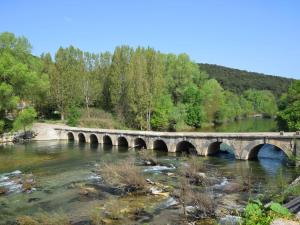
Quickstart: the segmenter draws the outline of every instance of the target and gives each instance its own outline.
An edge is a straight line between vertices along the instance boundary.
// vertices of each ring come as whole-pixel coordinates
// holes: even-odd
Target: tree
[[[185,118],[184,120],[187,125],[197,128],[200,128],[205,120],[205,114],[202,108],[203,98],[202,99],[202,94],[199,89],[195,84],[191,84],[184,90],[183,101],[184,101],[186,110],[185,114]]]
[[[213,122],[216,118],[216,114],[219,110],[220,112],[221,107],[224,103],[224,91],[220,84],[214,79],[210,79],[206,81],[205,81],[203,85],[200,89],[200,90],[203,100],[202,106],[206,116],[206,121],[211,122]]]
[[[97,70],[99,67],[99,55],[88,53],[90,52],[85,52],[84,55],[84,63],[85,67],[84,71],[81,76],[82,80],[82,88],[84,99],[85,105],[87,110],[87,114],[89,118],[90,116],[89,107],[94,104],[94,103],[102,91],[101,90],[101,83],[100,76],[97,76]]]
[[[280,100],[278,118],[277,118],[279,126],[284,129],[292,131],[300,130],[300,81],[296,81],[292,83],[292,84],[289,88],[287,93],[282,95],[281,99]]]
[[[34,121],[37,116],[37,113],[33,107],[29,107],[20,112],[18,116],[14,122],[13,126],[15,130],[18,130],[22,128],[24,131],[25,132],[28,127],[32,125]]]
[[[173,109],[173,103],[170,95],[161,95],[156,101],[154,106],[153,113],[151,120],[151,125],[153,129],[158,130],[165,130],[169,129],[170,125],[170,114],[172,113]]]
[[[77,107],[73,105],[74,106],[71,106],[68,110],[67,124],[70,126],[74,126],[78,125],[79,120],[81,115],[79,110],[78,107]]]
[[[79,49],[78,49],[71,46],[65,49],[63,48],[59,48],[55,56],[55,67],[51,67],[50,78],[51,88],[50,90],[52,98],[61,114],[61,119],[64,120],[67,110],[73,105],[75,105],[79,103],[83,97],[81,93],[82,87],[81,83],[82,81],[82,75],[84,71],[83,52]]]
[[[265,90],[260,90],[250,89],[244,92],[244,97],[249,101],[252,103],[254,112],[263,114],[266,116],[275,116],[278,110],[275,98],[273,94],[269,91]]]
[[[0,119],[8,116],[12,116],[19,102],[25,102],[26,104],[37,105],[46,99],[44,98],[49,89],[48,75],[42,72],[42,60],[31,55],[31,46],[28,40],[24,37],[16,37],[14,34],[5,32],[0,34],[0,107]]]
[[[184,90],[188,85],[194,82],[199,86],[205,78],[206,80],[207,74],[200,71],[197,64],[192,62],[187,54],[181,54],[177,56],[169,53],[166,57],[165,62],[168,89],[172,96],[174,104],[177,104],[178,102],[182,102],[182,98]]]

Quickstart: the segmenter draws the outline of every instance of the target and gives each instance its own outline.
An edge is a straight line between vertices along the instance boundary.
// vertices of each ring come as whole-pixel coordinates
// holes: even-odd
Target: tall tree
[[[51,73],[50,79],[51,85],[51,93],[56,104],[61,114],[61,119],[64,120],[66,114],[68,109],[75,104],[78,104],[82,98],[80,90],[82,90],[81,82],[82,80],[81,76],[84,70],[83,53],[81,50],[77,49],[72,46],[65,49],[63,48],[59,48],[55,56],[55,67]]]

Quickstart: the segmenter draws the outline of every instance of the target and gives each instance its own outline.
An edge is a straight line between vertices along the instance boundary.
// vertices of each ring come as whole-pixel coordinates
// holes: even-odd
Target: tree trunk
[[[86,98],[86,106],[88,118],[90,118],[90,114],[89,105],[89,100],[87,96]]]
[[[61,112],[61,120],[64,121],[65,117],[64,118],[64,114],[65,113]]]

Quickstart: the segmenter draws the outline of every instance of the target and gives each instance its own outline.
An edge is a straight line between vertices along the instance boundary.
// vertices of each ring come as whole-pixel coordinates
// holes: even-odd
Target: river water
[[[95,168],[105,163],[114,163],[120,160],[133,158],[137,160],[137,150],[103,145],[95,145],[76,143],[65,141],[44,141],[0,147],[0,187],[6,187],[7,193],[0,195],[0,224],[8,224],[21,215],[34,215],[38,212],[48,213],[59,212],[67,215],[74,224],[88,224],[93,212],[101,213],[113,209],[121,213],[134,207],[143,209],[143,214],[139,216],[125,215],[120,219],[106,224],[142,224],[146,223],[153,224],[177,224],[182,216],[178,208],[170,207],[175,200],[170,195],[157,197],[152,195],[136,197],[132,196],[122,197],[102,187],[103,182],[100,176],[95,172]],[[296,177],[296,169],[286,165],[283,155],[269,145],[260,153],[259,161],[243,161],[235,160],[231,154],[221,154],[210,157],[198,157],[197,159],[206,165],[206,172],[210,176],[215,176],[217,181],[211,188],[219,205],[234,204],[243,206],[251,195],[263,194],[267,191],[280,189],[277,181],[283,179],[290,181]],[[153,181],[176,188],[178,169],[185,165],[187,157],[173,154],[152,151],[158,160],[168,166],[156,167],[138,165],[144,171],[145,177]],[[251,179],[251,191],[226,194],[222,193],[222,187],[231,182],[247,182]],[[24,192],[19,178],[25,175],[34,177],[35,183],[34,188],[30,191]],[[97,188],[95,192],[87,196],[81,194],[83,187]]]

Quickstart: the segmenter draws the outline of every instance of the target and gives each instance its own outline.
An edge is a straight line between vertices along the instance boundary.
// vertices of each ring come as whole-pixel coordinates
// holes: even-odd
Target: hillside
[[[282,93],[286,92],[293,79],[259,73],[254,72],[250,72],[243,70],[235,69],[217,65],[199,63],[199,67],[203,70],[207,72],[211,78],[214,78],[220,82],[224,89],[229,90],[235,93],[240,94],[245,90],[250,89],[264,90],[268,90],[272,91],[276,98],[278,99]]]

